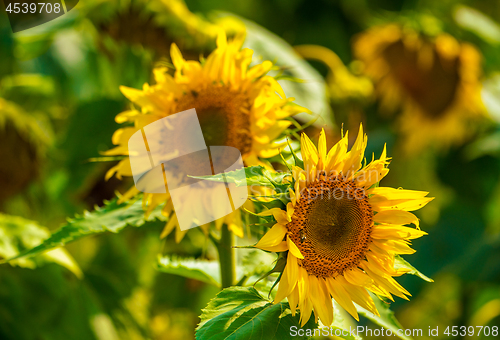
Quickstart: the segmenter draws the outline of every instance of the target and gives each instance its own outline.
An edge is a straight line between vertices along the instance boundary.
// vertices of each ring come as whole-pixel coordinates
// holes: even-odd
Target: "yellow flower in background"
[[[171,48],[171,57],[176,71],[172,77],[166,68],[158,68],[154,70],[156,85],[145,84],[143,90],[121,87],[123,94],[141,108],[120,113],[116,118],[117,123],[134,123],[130,126],[118,129],[113,136],[113,142],[117,147],[108,151],[106,155],[127,155],[129,137],[145,126],[167,116],[193,108],[196,110],[203,134],[207,145],[222,145],[235,147],[239,150],[246,166],[264,164],[259,158],[268,158],[278,154],[278,148],[287,143],[277,139],[292,123],[285,118],[307,110],[297,105],[292,104],[293,98],[286,98],[285,94],[275,78],[266,75],[273,65],[269,60],[251,67],[253,50],[241,48],[244,36],[237,36],[234,40],[228,41],[223,31],[217,38],[217,48],[202,62],[186,61],[175,43]],[[180,241],[186,231],[181,231],[173,211],[173,205],[168,194],[145,194],[143,200],[149,211],[165,200],[164,214],[171,217],[161,236],[165,236],[176,227],[176,240]],[[225,222],[236,235],[243,237],[243,232],[238,210],[224,219],[215,221],[218,228]],[[106,178],[116,175],[120,179],[124,176],[132,176],[129,159],[124,159],[107,173]],[[133,186],[121,200],[125,200],[138,194],[138,190]],[[206,209],[216,209],[217,202],[207,199]]]
[[[302,326],[308,321],[313,310],[325,325],[329,326],[333,320],[333,308],[330,296],[359,321],[354,303],[378,315],[378,311],[368,291],[392,300],[392,295],[407,299],[406,295],[411,295],[392,277],[402,275],[409,270],[394,268],[395,254],[411,254],[415,252],[410,246],[410,240],[425,235],[419,228],[419,219],[410,212],[421,208],[434,198],[425,197],[427,192],[415,191],[374,186],[389,172],[387,167],[389,160],[385,148],[380,158],[362,167],[367,140],[360,125],[359,134],[351,150],[347,151],[348,133],[328,151],[324,130],[320,135],[317,148],[304,133],[301,139],[301,149],[304,167],[293,167],[294,190],[290,190],[291,200],[285,210],[274,208],[261,214],[274,216],[277,222],[255,246],[261,249],[278,252],[288,251],[286,262],[274,303],[287,298],[293,315],[299,306]],[[407,224],[415,224],[417,229],[405,226]]]
[[[406,138],[404,145],[407,152],[416,152],[429,145],[434,144],[445,146],[462,142],[471,132],[471,122],[477,121],[484,112],[480,96],[481,84],[479,78],[481,74],[481,56],[475,47],[467,43],[461,43],[448,34],[442,33],[434,37],[429,37],[395,24],[391,24],[372,28],[358,36],[354,43],[354,55],[365,63],[365,73],[376,81],[376,89],[380,97],[382,110],[393,111],[400,106],[403,112],[398,122],[400,131]]]

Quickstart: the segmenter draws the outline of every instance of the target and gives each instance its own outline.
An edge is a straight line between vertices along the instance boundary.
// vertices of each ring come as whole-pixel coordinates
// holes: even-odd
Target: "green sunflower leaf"
[[[38,245],[23,251],[15,256],[3,261],[8,262],[29,256],[37,255],[44,251],[65,245],[84,237],[106,232],[118,233],[128,226],[138,227],[143,226],[146,222],[158,220],[165,220],[165,218],[161,213],[162,205],[158,206],[151,212],[147,218],[142,207],[142,200],[140,199],[131,204],[128,202],[118,204],[116,199],[104,203],[106,204],[102,207],[98,207],[92,212],[85,211],[83,214],[71,219]]]
[[[293,147],[293,141],[292,143],[288,140],[287,139],[288,147],[293,157],[295,165],[303,169],[304,169],[304,165],[303,160],[302,160],[297,156],[295,151]],[[298,147],[297,150],[299,149]]]
[[[215,286],[220,287],[221,283],[220,274],[220,267],[218,261],[201,260],[192,258],[180,258],[173,256],[166,256],[158,258],[157,270],[165,273],[177,275],[201,281]]]
[[[361,336],[357,334],[356,329],[357,325],[350,320],[353,320],[345,310],[334,300],[332,300],[334,308],[334,317],[333,322],[329,330],[331,335],[334,334],[337,338],[341,338],[347,340],[362,340]]]
[[[191,258],[183,258],[169,255],[167,256],[159,257],[156,269],[160,272],[177,275],[196,280],[218,287],[221,287],[220,270],[220,266],[218,261],[214,261]],[[275,259],[274,255],[260,251],[254,250],[243,256],[241,265],[237,269],[237,276],[239,281],[246,282],[250,277],[257,278],[272,268],[272,264]]]
[[[407,274],[415,275],[428,282],[433,282],[435,281],[423,274],[414,267],[408,262],[398,255],[396,255],[395,258],[394,267],[396,270],[399,269],[406,269],[410,270]]]
[[[34,221],[28,220],[17,216],[13,216],[0,213],[0,258],[10,258],[15,256],[24,250],[32,247],[48,237],[50,233],[48,229],[39,225]],[[80,268],[70,254],[63,249],[53,249],[36,257],[30,258],[21,258],[9,262],[12,266],[16,266],[33,269],[38,267],[46,263],[56,263],[66,268],[74,273],[77,277],[81,278],[83,274]]]
[[[284,178],[291,175],[287,172],[272,172],[259,165],[259,166],[246,167],[241,169],[211,176],[188,176],[194,178],[208,180],[224,183],[233,183],[237,186],[263,186],[273,188],[280,192],[285,192],[290,185],[290,183],[284,182]],[[244,177],[247,181],[243,180]]]
[[[393,311],[390,308],[390,304],[383,301],[378,298],[372,294],[370,294],[380,315],[378,316],[363,308],[357,305],[355,305],[358,313],[363,316],[370,320],[377,325],[381,326],[387,329],[392,331],[393,335],[398,337],[403,340],[412,340],[412,337],[405,335],[403,326],[399,322],[396,318]],[[358,332],[358,336],[362,336],[366,335],[366,331],[364,332]]]
[[[275,305],[261,296],[257,290],[251,287],[230,287],[218,293],[216,297],[211,300],[206,308],[202,310],[201,321],[196,330],[196,340],[223,339],[243,339],[247,340],[276,339],[308,339],[317,327],[312,316],[301,331],[298,312],[294,318],[287,303],[282,302]],[[304,335],[300,335],[303,331]]]

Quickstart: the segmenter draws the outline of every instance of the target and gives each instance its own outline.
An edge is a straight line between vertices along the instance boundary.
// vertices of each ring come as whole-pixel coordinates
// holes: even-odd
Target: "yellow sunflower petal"
[[[124,86],[120,86],[120,90],[123,94],[126,97],[131,101],[139,105],[144,108],[146,108],[151,107],[151,103],[147,96],[143,91],[132,88],[131,88]]]
[[[174,214],[166,224],[160,236],[160,238],[164,238],[169,235],[176,226],[178,226],[178,223],[177,216]]]
[[[299,290],[297,286],[296,286],[288,297],[289,304],[291,312],[292,312],[292,316],[295,316],[296,312],[296,310],[299,300]]]
[[[318,146],[318,153],[319,159],[318,168],[323,168],[326,164],[327,149],[325,132],[323,128],[322,130],[319,137]]]
[[[243,227],[239,221],[241,221],[242,220],[238,217],[239,218],[235,219],[236,222],[234,223],[232,222],[228,224],[228,229],[237,236],[243,239],[244,235]]]
[[[124,194],[120,196],[119,195],[118,204],[120,204],[129,200],[133,197],[137,195],[140,191],[134,186],[135,187],[132,187]]]
[[[289,250],[296,258],[303,259],[304,257],[298,248],[288,236],[286,239],[286,240]]]
[[[289,222],[289,217],[286,213],[286,212],[279,208],[273,208],[266,211],[264,211],[258,214],[260,216],[269,216],[273,215],[277,222],[282,224],[285,225]]]
[[[286,227],[283,224],[277,223],[260,239],[260,240],[256,245],[256,247],[263,249],[280,244],[282,242],[285,235],[287,231]]]
[[[386,240],[395,239],[413,239],[418,238],[422,236],[427,235],[427,233],[421,230],[415,229],[409,227],[405,227],[398,225],[382,224],[374,225],[371,235],[372,238],[377,239],[388,239]]]
[[[333,321],[333,306],[329,296],[328,291],[323,278],[318,278],[313,275],[309,277],[310,287],[310,297],[314,310],[319,316],[319,317],[325,326],[330,326]]]
[[[375,160],[371,162],[365,167],[358,172],[354,177],[354,179],[359,187],[370,188],[374,184],[379,182],[389,173],[389,169],[385,167],[389,164],[389,158],[386,157],[386,145],[385,145],[381,156],[379,160]]]
[[[318,152],[315,145],[312,142],[307,135],[303,133],[301,137],[301,152],[304,164],[305,169],[306,171],[310,171],[312,167],[317,165],[318,161]]]
[[[346,291],[355,303],[364,308],[368,310],[379,317],[380,315],[378,311],[373,300],[370,296],[366,289],[362,287],[353,285],[349,283],[340,275],[334,279],[340,284],[341,284]]]
[[[393,251],[394,253],[401,254],[411,254],[415,253],[415,250],[410,247],[408,242],[404,240],[388,240],[383,242],[383,246],[388,249]],[[379,242],[380,244],[380,240],[374,240],[374,242]]]
[[[266,60],[267,61],[264,61],[260,64],[254,66],[250,69],[248,71],[246,74],[246,78],[253,80],[254,79],[260,77],[270,71],[273,65],[274,64],[270,61]]]
[[[346,156],[342,171],[345,176],[350,177],[354,175],[357,170],[361,167],[362,161],[364,157],[364,152],[366,148],[367,142],[367,137],[363,132],[363,128],[361,123],[360,126],[357,138],[353,146]]]
[[[350,296],[341,283],[337,282],[335,278],[329,277],[326,281],[329,291],[333,298],[350,314],[359,322],[359,317],[355,307]]]
[[[368,199],[374,211],[380,212],[386,210],[397,210],[412,211],[417,210],[423,207],[428,203],[434,199],[433,197],[426,198],[410,199],[388,199],[384,197],[375,195]]]
[[[297,286],[299,290],[299,303],[303,303],[309,293],[309,276],[306,270],[301,266],[299,266],[298,275],[298,281]]]
[[[287,256],[287,262],[286,266],[288,267],[288,282],[293,283],[293,289],[295,286],[296,281],[297,283],[298,278],[298,274],[299,268],[298,264],[297,259],[290,251]]]
[[[374,272],[367,266],[363,264],[363,269],[372,277],[376,284],[394,295],[406,300],[409,300],[405,294],[412,295],[408,292],[391,277],[389,275],[379,276]]]
[[[417,217],[413,214],[409,212],[400,210],[387,210],[379,212],[375,215],[373,220],[378,223],[397,224],[415,224],[419,228],[419,221]]]
[[[288,279],[289,275],[288,274],[289,269],[288,266],[288,262],[283,272],[280,279],[277,293],[273,302],[275,304],[279,303],[280,302],[288,296],[292,291],[295,286],[296,282],[290,282]]]
[[[339,172],[342,170],[342,166],[346,156],[348,144],[348,132],[346,132],[345,136],[337,143],[331,148],[327,155],[326,160],[325,169],[328,173],[331,171],[335,171]]]
[[[308,321],[311,315],[313,307],[312,303],[309,297],[306,297],[306,298],[303,302],[299,304],[299,307],[301,311],[300,315],[300,319],[301,327],[303,327]]]
[[[429,192],[421,191],[409,190],[399,189],[388,187],[377,187],[371,189],[366,192],[371,195],[376,195],[384,197],[388,199],[416,199],[425,197]]]
[[[175,239],[176,243],[180,243],[184,237],[188,230],[181,230],[180,227],[177,227],[175,230]]]
[[[350,283],[354,285],[361,286],[369,286],[373,284],[373,281],[368,275],[357,268],[356,268],[344,271],[343,275],[346,280]]]
[[[176,44],[175,43],[171,45],[170,54],[171,52],[171,58],[176,70],[181,70],[184,65],[185,61],[182,55],[182,54]]]
[[[286,241],[284,241],[274,246],[264,246],[266,247],[260,246],[259,249],[260,249],[272,252],[283,252],[288,250],[288,246]]]

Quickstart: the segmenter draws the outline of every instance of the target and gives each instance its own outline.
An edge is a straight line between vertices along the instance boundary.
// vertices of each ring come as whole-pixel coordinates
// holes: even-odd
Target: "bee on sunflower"
[[[333,306],[331,297],[355,318],[360,320],[353,302],[377,315],[378,311],[368,291],[393,301],[393,295],[406,299],[411,294],[393,278],[409,271],[402,268],[395,269],[395,258],[400,254],[411,254],[415,252],[410,246],[410,240],[427,234],[419,228],[419,219],[409,211],[420,209],[433,199],[426,196],[428,192],[398,189],[377,186],[381,179],[387,175],[389,160],[385,147],[380,158],[362,167],[367,140],[361,125],[357,138],[352,148],[348,151],[348,132],[333,148],[327,150],[325,132],[321,132],[317,148],[304,133],[301,138],[301,152],[304,164],[296,163],[292,170],[293,185],[289,188],[290,200],[284,209],[275,208],[261,212],[261,216],[274,216],[276,223],[254,246],[263,250],[277,252],[286,252],[286,265],[281,275],[274,303],[287,298],[293,315],[299,307],[302,327],[307,323],[313,310],[317,321],[318,317],[327,326],[333,322]],[[414,223],[417,229],[406,226]]]
[[[391,24],[374,27],[359,35],[355,40],[353,46],[355,56],[365,64],[365,73],[376,81],[376,90],[380,96],[382,109],[389,112],[401,106],[402,112],[398,122],[400,131],[405,138],[404,149],[409,153],[417,152],[432,144],[445,147],[463,142],[471,133],[471,126],[478,122],[485,112],[481,99],[481,56],[478,50],[469,43],[459,42],[449,34],[441,33],[434,36],[426,35],[408,27],[397,24]]]
[[[121,87],[122,93],[141,109],[134,109],[120,113],[116,117],[117,123],[128,123],[129,126],[118,129],[114,134],[112,140],[117,147],[106,152],[108,156],[129,154],[128,141],[131,136],[145,126],[165,117],[194,108],[198,118],[204,138],[208,146],[218,145],[234,147],[240,151],[245,166],[260,165],[270,166],[261,159],[269,158],[277,155],[284,142],[280,137],[291,124],[289,117],[308,110],[293,103],[293,98],[287,98],[283,90],[276,80],[267,74],[273,66],[272,61],[264,61],[251,67],[253,50],[247,48],[242,49],[244,35],[239,35],[228,41],[224,32],[220,32],[216,41],[217,47],[206,59],[199,62],[184,59],[179,49],[174,43],[171,47],[171,57],[175,70],[173,76],[168,73],[169,69],[164,66],[154,69],[155,85],[145,84],[142,90],[125,87]],[[187,230],[180,230],[169,193],[148,193],[142,197],[148,213],[160,204],[166,202],[163,211],[164,215],[170,218],[162,234],[162,238],[175,229],[177,243],[183,238]],[[239,210],[215,222],[218,229],[225,223],[234,234],[243,237],[243,230]],[[124,158],[106,174],[107,180],[114,175],[120,179],[124,176],[133,176],[129,158]],[[124,201],[139,194],[138,188],[132,187],[120,200]],[[216,209],[216,203],[208,199],[205,209],[211,210]],[[209,225],[203,225],[205,231]]]

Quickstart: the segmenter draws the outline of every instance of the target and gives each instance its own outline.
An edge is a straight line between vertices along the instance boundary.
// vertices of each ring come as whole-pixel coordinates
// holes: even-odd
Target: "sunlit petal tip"
[[[380,160],[385,161],[387,158],[387,145],[385,142],[384,145],[383,150],[381,155]]]
[[[274,246],[270,246],[254,245],[255,248],[258,248],[266,251],[275,252],[283,252],[288,250],[288,246],[286,241],[282,241],[282,242]]]
[[[330,293],[335,300],[350,314],[359,322],[359,317],[355,307],[350,296],[341,283],[337,282],[335,278],[330,277],[326,282]]]
[[[322,162],[322,166],[324,166],[326,161],[327,149],[326,141],[326,137],[324,129],[322,129],[320,135],[318,143],[318,149],[319,157]]]
[[[285,237],[287,230],[282,224],[278,223],[276,223],[259,241],[256,245],[257,248],[261,248],[261,249],[269,247],[276,246],[282,242],[284,237]]]
[[[227,39],[226,32],[223,30],[219,30],[216,41],[216,44],[219,49],[225,48],[227,45]]]
[[[185,61],[180,50],[174,42],[171,46],[170,51],[172,61],[176,69],[179,70],[182,68],[185,62]]]
[[[294,206],[292,202],[289,202],[287,205],[287,220],[290,221],[291,221],[291,218],[294,212]]]
[[[300,312],[301,312],[300,319],[301,327],[303,327],[309,320],[311,316],[313,306],[312,305],[312,301],[311,303],[310,298],[306,297],[308,298],[305,298],[302,304]]]
[[[292,205],[294,206],[296,204],[297,198],[295,192],[292,188],[289,188],[289,193]]]
[[[302,259],[304,259],[304,256],[303,256],[298,248],[288,236],[287,235],[286,241],[287,239],[287,244],[290,252],[297,258]]]
[[[295,316],[296,312],[296,309],[299,302],[299,290],[297,286],[292,290],[292,291],[288,298],[290,309],[292,313],[292,316]]]

